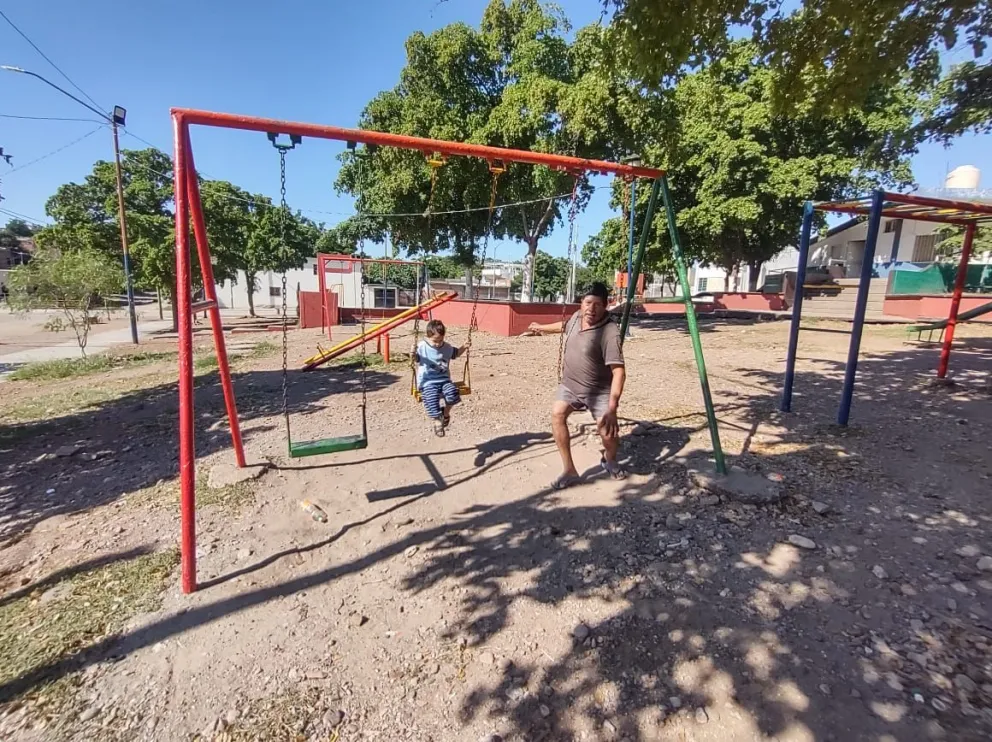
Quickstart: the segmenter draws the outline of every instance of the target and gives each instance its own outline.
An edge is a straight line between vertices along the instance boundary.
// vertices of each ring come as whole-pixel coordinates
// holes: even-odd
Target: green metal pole
[[[625,306],[623,312],[620,328],[620,336],[622,345],[627,336],[630,315],[634,299],[636,285],[639,278],[649,232],[649,228],[652,221],[661,180],[656,178],[653,185],[648,203],[646,215],[633,265],[632,276],[628,282]],[[635,204],[631,205],[632,212]]]
[[[726,467],[706,369],[694,306],[692,302],[687,267],[676,225],[674,208],[671,199],[666,177],[663,176],[656,181],[656,186],[660,184],[672,246],[672,251],[682,291],[688,327],[693,347],[697,369],[699,376],[711,438],[716,468],[719,474],[726,474]]]

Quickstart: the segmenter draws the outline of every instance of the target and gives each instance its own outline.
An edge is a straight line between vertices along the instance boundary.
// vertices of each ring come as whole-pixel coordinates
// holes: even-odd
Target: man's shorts
[[[578,395],[563,385],[560,385],[556,395],[556,399],[567,403],[576,411],[588,410],[597,422],[609,411],[610,390],[605,390],[600,393]]]

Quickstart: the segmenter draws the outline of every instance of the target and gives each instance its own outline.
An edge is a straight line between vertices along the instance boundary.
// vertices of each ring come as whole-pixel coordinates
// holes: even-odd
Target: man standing
[[[627,475],[617,461],[619,441],[618,407],[625,383],[625,370],[619,329],[607,314],[608,289],[604,283],[594,282],[583,295],[580,309],[567,321],[542,325],[534,323],[528,328],[535,333],[565,333],[562,378],[552,410],[552,430],[563,463],[563,472],[551,485],[553,489],[560,490],[577,483],[580,478],[571,454],[568,418],[573,411],[588,410],[596,421],[604,452],[601,465],[613,479],[624,479]]]

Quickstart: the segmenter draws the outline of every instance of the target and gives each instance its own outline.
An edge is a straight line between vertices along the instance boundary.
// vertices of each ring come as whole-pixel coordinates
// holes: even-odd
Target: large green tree
[[[620,124],[610,86],[611,77],[603,71],[603,30],[583,29],[570,43],[568,22],[557,8],[532,0],[491,0],[478,29],[455,23],[428,35],[416,33],[407,40],[407,62],[394,89],[379,94],[366,106],[361,119],[362,127],[405,134],[531,150],[594,157],[606,156],[617,137],[606,133]],[[411,213],[416,216],[366,222],[368,237],[383,239],[387,228],[395,244],[411,252],[451,250],[462,265],[472,267],[486,238],[492,174],[487,163],[469,158],[452,158],[436,170],[426,163],[423,154],[385,148],[374,150],[364,148],[346,155],[338,187],[356,196],[360,213]],[[553,196],[571,192],[576,176],[544,167],[512,164],[497,179],[496,202],[528,202],[496,211],[489,234],[526,242],[529,256],[535,256],[541,239],[562,222],[568,203]],[[587,176],[579,173],[578,194],[583,203],[589,191]],[[482,207],[469,213],[442,213]]]
[[[175,275],[174,224],[172,208],[173,190],[172,165],[169,157],[156,149],[122,150],[122,177],[133,273],[138,288],[166,290],[175,308]],[[41,244],[61,250],[93,250],[118,261],[122,252],[118,215],[115,168],[112,162],[98,161],[82,183],[69,183],[59,187],[46,204],[46,212],[55,223],[38,233],[37,238]],[[218,278],[226,278],[222,269]]]
[[[643,81],[653,86],[724,58],[734,47],[732,39],[744,37],[753,41],[773,73],[775,100],[780,109],[789,110],[795,97],[815,100],[820,107],[837,111],[857,109],[880,87],[898,86],[907,76],[915,87],[922,90],[940,76],[939,53],[953,49],[970,51],[976,63],[959,69],[945,99],[947,121],[966,128],[976,124],[968,115],[959,116],[953,112],[969,106],[977,94],[985,99],[983,123],[988,122],[988,64],[984,55],[992,27],[992,2],[988,0],[805,0],[797,6],[780,0],[701,0],[690,5],[649,0],[602,0],[605,9],[612,14],[610,28],[620,65],[629,65]]]
[[[819,108],[811,98],[797,97],[788,113],[775,106],[775,74],[763,61],[759,48],[749,41],[732,43],[720,60],[680,79],[672,90],[645,94],[644,109],[655,114],[639,116],[636,125],[643,142],[645,160],[664,166],[670,178],[678,222],[688,259],[718,264],[734,275],[743,264],[751,267],[751,282],[756,280],[760,264],[797,239],[804,200],[830,200],[855,195],[877,185],[898,186],[911,182],[909,162],[920,134],[913,128],[920,101],[908,86],[876,88],[859,110],[835,113]],[[612,270],[625,265],[627,231],[621,219],[607,224],[594,242],[586,244],[586,260],[594,266],[608,260]],[[650,234],[646,269],[669,272],[667,227],[663,210],[659,210]],[[649,189],[643,187],[638,194],[637,215],[642,215]]]
[[[29,223],[21,219],[9,219],[6,225],[0,231],[0,246],[7,247],[16,247],[20,244],[18,238],[31,237],[41,227]]]
[[[570,263],[566,257],[554,257],[543,251],[537,251],[534,263],[534,295],[542,300],[553,301],[565,293],[569,279]]]
[[[90,326],[95,322],[95,314],[105,296],[119,292],[123,285],[123,274],[119,266],[105,254],[91,249],[64,250],[43,249],[28,263],[11,270],[9,304],[14,310],[25,311],[36,309],[57,309],[66,320],[57,324],[50,321],[48,325],[60,329],[67,324],[74,332],[81,354],[85,357]]]
[[[325,231],[299,214],[273,206],[269,197],[251,194],[226,181],[203,180],[200,188],[215,281],[235,280],[240,269],[253,289],[258,272],[300,267],[312,254]],[[134,280],[139,288],[163,290],[170,296],[175,323],[176,274],[172,160],[162,152],[152,149],[122,151],[122,176]],[[98,161],[82,183],[69,183],[59,187],[46,204],[46,212],[55,222],[35,235],[40,244],[63,251],[90,250],[118,260],[122,254],[114,166],[111,162]],[[202,285],[198,258],[190,254],[194,286]],[[190,237],[191,252],[196,242]],[[283,239],[283,223],[287,228]]]

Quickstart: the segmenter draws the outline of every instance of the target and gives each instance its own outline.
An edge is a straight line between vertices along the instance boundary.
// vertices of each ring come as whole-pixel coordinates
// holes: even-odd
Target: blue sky
[[[404,40],[416,30],[430,31],[457,20],[477,25],[487,0],[366,0],[356,3],[290,0],[277,4],[246,0],[175,0],[169,4],[112,0],[39,0],[4,4],[3,11],[84,90],[105,108],[118,104],[128,108],[128,131],[171,153],[170,107],[181,106],[354,127],[364,104],[378,91],[394,86],[404,63]],[[83,179],[96,160],[112,157],[110,131],[101,129],[48,158],[13,173],[0,161],[1,208],[43,221],[45,200],[64,182]],[[278,195],[278,159],[263,135],[197,128],[193,134],[198,168],[205,176],[229,180],[250,191]],[[350,212],[350,199],[338,198],[333,189],[340,143],[309,140],[289,158],[289,201],[313,218],[332,224]],[[15,169],[98,129],[96,123],[31,121],[0,118],[0,147],[13,156]],[[963,164],[977,165],[984,173],[984,184],[992,183],[992,136],[965,136],[948,148],[926,144],[914,161],[914,174],[923,187],[939,187],[947,169]],[[91,114],[35,79],[0,71],[0,114],[86,118]],[[0,18],[0,62],[32,70],[67,88],[68,83]],[[604,189],[579,217],[580,243],[610,214]],[[566,0],[559,3],[576,26],[599,19],[600,0]],[[541,244],[552,254],[565,254],[565,229]],[[519,257],[525,252],[522,244],[500,244],[499,258]],[[145,143],[125,134],[121,146],[140,149]]]

